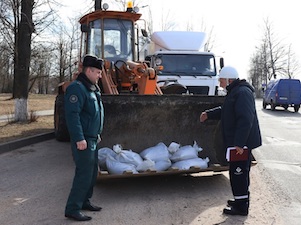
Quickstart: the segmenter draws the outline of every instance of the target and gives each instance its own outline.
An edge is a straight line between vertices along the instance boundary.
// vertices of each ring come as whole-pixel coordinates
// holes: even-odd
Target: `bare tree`
[[[0,2],[0,33],[3,39],[3,42],[7,44],[8,50],[6,57],[11,57],[12,55],[14,62],[17,60],[16,56],[17,43],[18,36],[17,35],[17,27],[19,24],[20,18],[20,14],[19,10],[21,5],[21,1],[19,0],[4,0]],[[14,75],[16,71],[16,67],[14,69]],[[15,62],[14,64],[14,68],[15,66]]]
[[[270,80],[272,77],[276,79],[277,77],[277,73],[283,70],[284,65],[285,63],[285,59],[287,52],[283,42],[279,41],[273,31],[272,24],[267,20],[269,19],[265,20],[265,37],[264,41],[267,45],[266,44],[268,55],[269,53],[269,59],[268,64],[269,62],[268,69],[268,79]]]
[[[286,64],[285,68],[283,68],[282,74],[286,75],[290,79],[295,77],[295,76],[300,70],[300,64],[296,57],[295,53],[292,50],[292,48],[290,44],[288,50],[287,55]]]
[[[12,60],[10,60],[10,51],[9,51],[7,43],[3,42],[2,43],[0,46],[0,53],[1,51],[0,60],[0,79],[1,81],[0,92],[12,92],[13,80],[13,74],[11,73],[12,65]]]
[[[166,13],[164,9],[162,9],[161,20],[161,29],[162,31],[166,31],[173,30],[176,26],[175,20],[174,19],[169,8]]]
[[[67,53],[68,61],[67,59],[68,64],[67,67],[69,75],[69,80],[71,80],[76,68],[74,67],[77,65],[78,61],[77,56],[78,58],[78,53],[76,49],[79,49],[80,34],[79,30],[79,26],[77,20],[74,18],[69,18],[69,24],[70,29],[66,31],[66,36],[68,41],[67,44],[68,48]]]
[[[15,70],[14,87],[15,109],[15,121],[27,121],[27,110],[28,88],[28,83],[29,71],[31,52],[31,37],[33,30],[32,16],[33,4],[33,0],[22,0],[21,5],[21,18],[20,22],[18,26],[18,31],[16,43],[16,47]]]
[[[29,78],[29,86],[28,91],[30,92],[34,91],[35,93],[42,94],[48,94],[49,92],[49,87],[48,85],[50,77],[52,63],[54,62],[54,58],[52,56],[53,52],[53,48],[52,47],[48,45],[44,45],[40,44],[40,45],[34,47],[32,51],[31,60],[31,72]]]
[[[259,54],[257,51],[252,57],[250,61],[250,65],[249,76],[251,80],[251,83],[255,89],[256,95],[257,96],[259,96],[263,87],[267,82],[265,63],[265,55],[263,54]]]
[[[77,61],[78,55],[77,49],[79,48],[79,41],[80,37],[79,30],[79,26],[74,18],[69,18],[69,24],[65,26],[66,25],[60,25],[58,30],[55,31],[57,37],[55,42],[53,43],[54,49],[54,53],[57,61],[57,65],[55,67],[54,73],[57,78],[59,83],[72,79],[72,76],[76,70]]]
[[[36,37],[48,27],[52,23],[55,18],[50,16],[53,15],[54,11],[51,7],[52,4],[56,3],[55,0],[3,0],[1,2],[0,19],[1,33],[3,38],[8,44],[12,56],[13,54],[14,70],[13,97],[15,100],[15,121],[22,121],[27,120],[27,103],[28,93],[30,57],[31,55],[31,47],[32,37]],[[36,10],[47,4],[49,11],[45,6],[42,11]],[[31,35],[35,32],[35,36]]]
[[[286,45],[283,40],[279,40],[274,32],[272,24],[267,18],[264,22],[264,34],[259,47],[256,47],[256,52],[251,59],[250,72],[249,76],[256,85],[259,83],[254,81],[261,81],[265,86],[269,80],[278,78],[279,77],[286,77],[291,78],[294,73],[299,69],[299,65],[297,61],[295,56],[291,50],[291,47]]]

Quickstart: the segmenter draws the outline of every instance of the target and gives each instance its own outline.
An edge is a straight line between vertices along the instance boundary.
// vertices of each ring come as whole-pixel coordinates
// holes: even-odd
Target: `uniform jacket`
[[[76,80],[71,83],[68,87],[66,91],[65,98],[65,113],[66,121],[71,140],[76,142],[90,138],[97,138],[101,133],[103,128],[104,112],[100,92],[98,87],[90,82],[84,73],[81,73]]]
[[[254,94],[254,89],[249,83],[244,80],[237,79],[227,86],[227,94],[224,101],[223,106],[212,109],[206,111],[207,113],[208,119],[221,119],[222,132],[223,134],[225,147],[229,147],[236,146],[242,147],[247,146],[250,150],[259,147],[262,143],[261,136],[257,114],[255,104]]]

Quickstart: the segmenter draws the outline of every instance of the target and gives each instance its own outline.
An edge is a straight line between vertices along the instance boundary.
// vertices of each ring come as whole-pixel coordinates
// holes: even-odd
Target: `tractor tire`
[[[55,101],[54,118],[54,129],[55,137],[57,141],[67,142],[70,141],[70,136],[68,131],[66,122],[65,118],[64,99],[64,94],[58,94]]]

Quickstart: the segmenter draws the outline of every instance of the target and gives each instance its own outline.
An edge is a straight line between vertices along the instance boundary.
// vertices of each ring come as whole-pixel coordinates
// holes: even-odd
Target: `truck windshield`
[[[133,51],[132,47],[133,33],[133,25],[132,21],[127,20],[115,19],[104,19],[103,24],[101,19],[90,22],[90,27],[87,38],[87,49],[86,54],[92,54],[104,59],[110,58],[128,60],[133,60]],[[103,31],[103,36],[101,35]]]
[[[159,73],[159,75],[167,75],[189,76],[216,76],[216,70],[214,57],[213,55],[191,54],[190,55],[184,54],[159,54],[157,57],[162,64],[163,68]]]

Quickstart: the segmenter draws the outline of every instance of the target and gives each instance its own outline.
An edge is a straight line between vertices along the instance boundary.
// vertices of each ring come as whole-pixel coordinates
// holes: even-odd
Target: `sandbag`
[[[145,160],[136,167],[137,171],[140,172],[144,172],[148,170],[155,170],[155,162],[151,160],[147,159]]]
[[[169,153],[167,147],[164,143],[161,142],[156,145],[157,146],[150,147],[142,151],[140,154],[141,157],[146,160],[147,159],[151,160],[155,162],[163,160],[165,160],[169,159]]]
[[[156,171],[164,171],[168,169],[172,164],[170,160],[168,159],[164,160],[162,160],[155,162],[155,166],[154,166]]]
[[[100,148],[98,151],[98,163],[100,170],[107,170],[106,161],[107,156],[110,155],[113,157],[115,157],[116,153],[111,149],[107,147],[103,147],[105,148]]]
[[[180,146],[181,145],[175,142],[171,142],[169,146],[168,147],[169,154],[170,153],[172,154],[179,150]]]
[[[122,174],[126,171],[127,171],[131,172],[135,174],[138,173],[135,166],[132,164],[118,162],[116,159],[109,155],[108,155],[106,159],[106,163],[107,169],[110,174],[117,174],[121,175]]]
[[[114,158],[118,161],[124,163],[129,163],[134,165],[137,166],[141,163],[143,162],[143,160],[139,154],[130,150],[124,150],[120,144],[117,144],[113,146],[113,151],[117,153],[116,154]]]
[[[201,149],[195,141],[193,146],[189,145],[183,146],[181,147],[175,152],[171,155],[170,159],[172,162],[176,162],[189,159],[198,158],[198,152],[202,151],[202,147]]]
[[[115,159],[120,162],[125,163],[133,164],[133,165],[137,166],[143,162],[143,160],[139,154],[130,150],[122,150],[120,153],[116,154]]]
[[[140,164],[136,168],[138,172],[144,172],[148,170],[163,171],[169,169],[172,164],[170,160],[169,159],[165,160],[162,160],[155,162],[151,160],[147,159],[148,160],[145,160]]]
[[[208,168],[209,157],[208,159],[208,157],[204,159],[200,158],[197,158],[185,160],[179,161],[172,164],[172,167],[178,168],[180,170],[187,170],[194,166],[195,167],[201,167],[199,168],[204,169]]]

